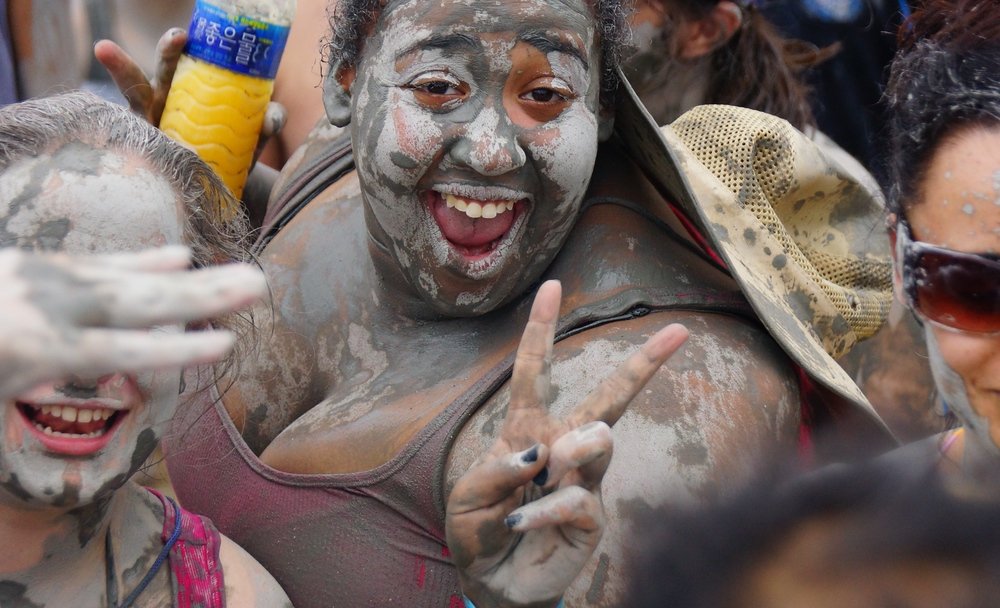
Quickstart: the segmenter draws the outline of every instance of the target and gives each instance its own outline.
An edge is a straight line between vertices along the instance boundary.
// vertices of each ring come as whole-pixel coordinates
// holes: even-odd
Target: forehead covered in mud
[[[416,37],[429,28],[461,32],[489,33],[513,31],[531,31],[539,28],[562,27],[592,41],[595,28],[595,16],[588,2],[581,0],[506,0],[502,2],[476,0],[428,2],[416,0],[394,0],[387,3],[379,18],[380,27],[390,18],[407,22],[417,30],[412,31]]]
[[[39,250],[64,250],[76,253],[97,253],[126,251],[182,242],[182,218],[176,194],[166,178],[151,170],[148,164],[137,158],[79,142],[70,142],[40,156],[14,162],[0,174],[0,246]]]

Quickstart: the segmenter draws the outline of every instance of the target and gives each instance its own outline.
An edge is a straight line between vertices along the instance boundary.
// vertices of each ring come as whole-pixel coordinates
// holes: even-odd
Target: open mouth
[[[493,198],[485,200],[434,191],[430,191],[428,203],[432,214],[445,238],[458,253],[470,261],[476,261],[488,257],[499,248],[528,204],[526,198],[513,198],[507,199]]]
[[[127,415],[127,411],[94,406],[78,407],[65,404],[48,404],[40,405],[18,401],[16,407],[25,420],[29,429],[50,451],[72,455],[86,455],[101,449],[108,441],[123,418]]]

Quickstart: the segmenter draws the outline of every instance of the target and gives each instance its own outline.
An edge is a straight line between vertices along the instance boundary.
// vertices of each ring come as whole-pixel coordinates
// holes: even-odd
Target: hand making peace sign
[[[554,334],[560,305],[561,287],[556,280],[543,283],[536,296],[516,356],[510,387],[510,403],[501,436],[457,483],[448,500],[446,522],[447,540],[466,595],[480,608],[496,606],[554,606],[590,558],[601,537],[604,526],[600,484],[612,456],[611,426],[618,420],[631,400],[667,359],[684,343],[689,332],[677,323],[660,330],[597,387],[566,419],[553,418],[548,412]]]

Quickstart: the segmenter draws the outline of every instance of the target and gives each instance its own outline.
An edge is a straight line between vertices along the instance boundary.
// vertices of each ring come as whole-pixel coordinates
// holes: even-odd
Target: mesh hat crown
[[[726,263],[764,326],[784,350],[810,376],[826,388],[857,405],[877,427],[885,427],[858,387],[834,360],[879,329],[887,317],[892,298],[892,269],[884,223],[884,200],[877,188],[855,177],[851,171],[782,119],[750,109],[717,105],[697,106],[668,126],[658,128],[643,108],[627,82],[623,82],[616,114],[616,131],[637,164],[672,197]]]

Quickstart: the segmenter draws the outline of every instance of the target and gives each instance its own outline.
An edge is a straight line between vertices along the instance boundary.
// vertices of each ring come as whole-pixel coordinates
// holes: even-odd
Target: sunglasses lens
[[[1000,331],[1000,264],[975,255],[933,249],[921,253],[913,271],[915,280],[915,307],[922,316],[946,326],[972,332],[991,333]]]

